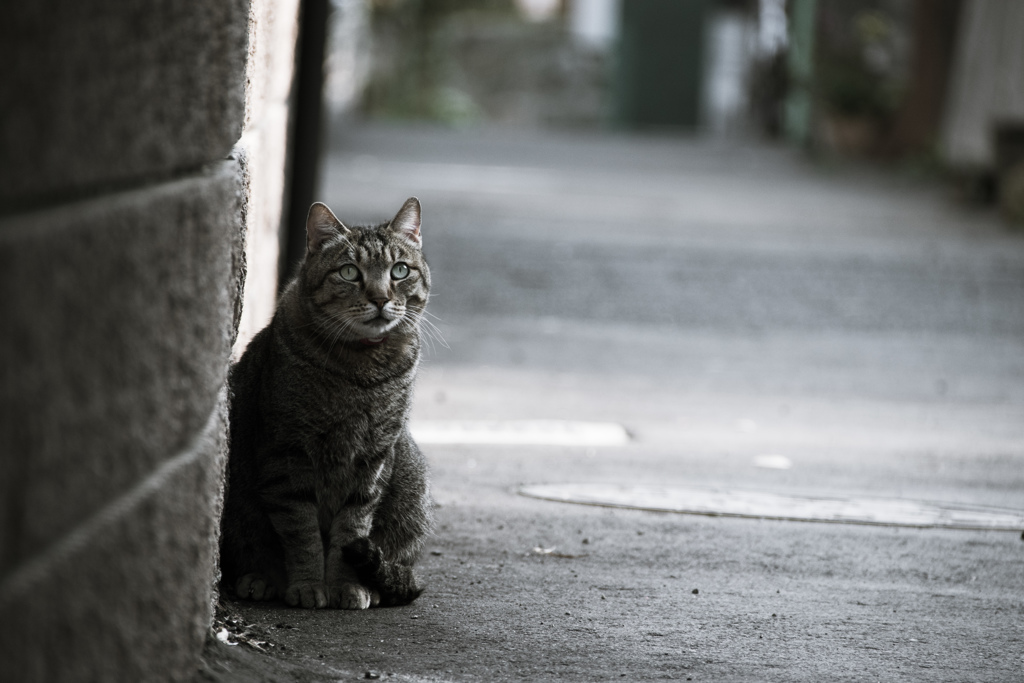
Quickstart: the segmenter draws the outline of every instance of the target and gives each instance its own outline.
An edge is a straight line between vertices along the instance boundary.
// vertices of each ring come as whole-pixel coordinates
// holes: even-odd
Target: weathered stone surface
[[[0,291],[14,294],[0,299],[0,358],[4,358],[0,395],[0,578],[45,548],[104,505],[148,476],[160,463],[185,446],[203,426],[221,389],[237,320],[243,258],[240,219],[240,183],[238,162],[220,162],[198,176],[0,222]]]
[[[0,26],[0,60],[5,75],[0,80],[0,206],[19,205],[71,191],[80,192],[103,184],[134,183],[142,176],[159,176],[196,168],[205,162],[223,159],[241,134],[244,115],[249,0],[42,0],[8,5]]]
[[[191,681],[211,616],[211,578],[215,573],[217,526],[220,510],[226,434],[226,398],[224,393],[198,437],[129,492],[116,498],[55,545],[0,582],[0,679],[14,681]]]

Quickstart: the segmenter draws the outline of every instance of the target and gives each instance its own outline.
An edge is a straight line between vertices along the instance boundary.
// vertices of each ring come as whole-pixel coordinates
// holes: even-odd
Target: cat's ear
[[[324,243],[330,239],[348,232],[348,228],[340,221],[326,205],[320,202],[316,202],[311,206],[307,216],[306,226],[307,238],[307,253],[312,254],[318,252]]]
[[[419,201],[416,197],[410,197],[403,205],[390,224],[391,229],[403,236],[418,247],[422,247],[422,240],[420,231],[421,215],[421,209]]]

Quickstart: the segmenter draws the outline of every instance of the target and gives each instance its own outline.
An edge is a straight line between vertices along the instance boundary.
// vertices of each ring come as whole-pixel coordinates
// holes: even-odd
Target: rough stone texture
[[[215,571],[217,526],[220,510],[226,431],[226,396],[223,392],[200,436],[129,493],[117,498],[52,548],[23,567],[0,586],[0,661],[4,661],[1,679],[12,681],[184,681],[193,678],[196,656],[202,646],[211,617],[209,597],[210,578]]]
[[[225,370],[242,319],[243,297],[253,311],[272,311],[276,290],[277,240],[287,176],[288,114],[299,0],[86,0],[45,0],[9,8],[0,31],[0,292],[0,481],[0,681],[128,681],[191,680],[211,622],[226,449]],[[247,239],[257,256],[246,270]]]
[[[43,0],[8,6],[0,23],[0,59],[5,73],[0,82],[0,149],[5,162],[0,165],[0,206],[21,206],[60,194],[104,184],[134,183],[142,176],[161,176],[225,157],[242,132],[249,0],[88,0]]]
[[[0,405],[7,428],[2,431],[4,457],[0,461],[0,577],[144,478],[165,459],[181,449],[202,428],[223,385],[241,272],[238,162],[220,162],[202,174],[158,186],[22,216],[0,223],[0,291],[19,293],[0,302],[4,333],[0,334],[0,356],[5,360]]]

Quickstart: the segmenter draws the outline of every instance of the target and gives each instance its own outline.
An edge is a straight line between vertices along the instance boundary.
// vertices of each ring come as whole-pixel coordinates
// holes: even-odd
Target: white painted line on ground
[[[739,419],[735,422],[737,431],[746,433],[750,433],[757,430],[757,424],[754,420],[748,419]]]
[[[1024,531],[1024,511],[897,499],[867,498],[824,498],[782,495],[764,492],[676,487],[636,486],[608,484],[569,484],[523,486],[518,492],[525,496],[559,502],[677,513],[766,519],[930,528]]]
[[[496,420],[486,421],[462,420],[442,421],[420,420],[411,422],[410,429],[417,444],[528,445],[595,446],[614,446],[627,444],[630,440],[627,431],[619,424],[607,422],[584,422],[553,420]]]
[[[754,465],[760,468],[786,470],[791,469],[792,465],[792,461],[785,456],[774,454],[762,454],[754,457]]]

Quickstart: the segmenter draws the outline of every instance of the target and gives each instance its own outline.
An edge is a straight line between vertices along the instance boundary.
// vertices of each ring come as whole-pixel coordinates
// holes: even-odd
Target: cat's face
[[[429,271],[422,255],[420,229],[420,206],[416,198],[410,198],[391,222],[377,226],[345,227],[324,204],[313,204],[307,220],[307,257],[303,269],[304,282],[315,306],[316,321],[330,338],[372,346],[385,343],[390,337],[415,335],[428,298],[430,283]]]

